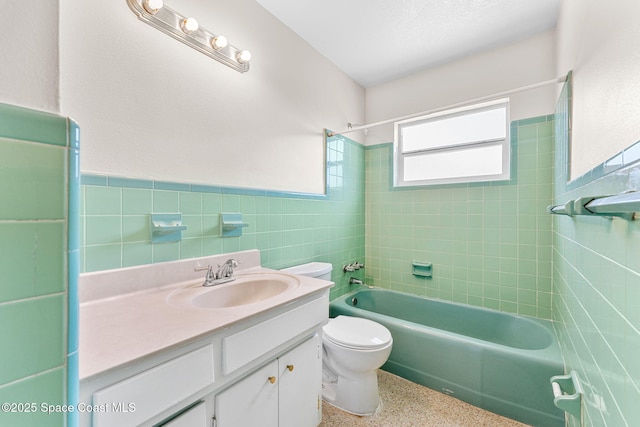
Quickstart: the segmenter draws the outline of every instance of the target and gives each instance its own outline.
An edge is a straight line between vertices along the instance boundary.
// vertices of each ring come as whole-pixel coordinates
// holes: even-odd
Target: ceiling
[[[266,9],[365,88],[373,86],[469,55],[527,38],[541,32],[555,28],[561,0],[256,0]]]

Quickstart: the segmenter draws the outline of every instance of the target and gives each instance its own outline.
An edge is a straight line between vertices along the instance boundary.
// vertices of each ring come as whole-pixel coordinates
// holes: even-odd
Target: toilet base
[[[337,381],[328,383],[323,382],[322,387],[323,400],[333,406],[350,413],[361,416],[373,415],[378,408],[381,402],[378,392],[377,371],[372,372],[360,375],[355,378],[338,377]]]

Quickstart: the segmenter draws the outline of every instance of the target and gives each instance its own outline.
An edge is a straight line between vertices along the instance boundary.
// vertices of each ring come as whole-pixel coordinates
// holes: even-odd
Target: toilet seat
[[[379,349],[389,345],[392,340],[391,334],[387,328],[380,324],[364,318],[345,316],[340,315],[333,319],[330,319],[328,324],[323,327],[323,337],[337,345],[349,348],[363,350],[370,350]]]

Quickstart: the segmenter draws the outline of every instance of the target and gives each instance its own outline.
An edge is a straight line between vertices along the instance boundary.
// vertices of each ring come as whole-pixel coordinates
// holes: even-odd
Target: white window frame
[[[399,187],[482,182],[510,180],[511,153],[509,107],[509,98],[497,100],[439,112],[396,122],[394,124],[394,186]],[[504,139],[479,140],[461,144],[408,151],[403,151],[402,128],[409,124],[414,125],[418,122],[426,123],[480,112],[495,109],[497,105],[505,107],[505,135]],[[426,178],[422,180],[416,180],[404,181],[404,162],[407,157],[424,154],[437,153],[457,152],[464,153],[466,148],[470,150],[497,145],[501,145],[502,165],[502,173],[489,175],[461,176],[442,178]]]

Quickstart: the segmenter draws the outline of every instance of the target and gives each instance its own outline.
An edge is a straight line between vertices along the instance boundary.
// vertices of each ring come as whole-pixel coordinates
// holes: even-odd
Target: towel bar
[[[640,212],[640,192],[635,190],[616,195],[602,196],[589,196],[581,197],[573,201],[569,201],[563,205],[551,205],[547,207],[547,213],[572,216],[577,215],[584,215],[610,217],[618,217],[629,220],[634,220],[636,212]]]

